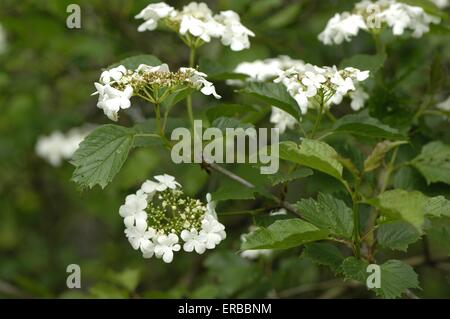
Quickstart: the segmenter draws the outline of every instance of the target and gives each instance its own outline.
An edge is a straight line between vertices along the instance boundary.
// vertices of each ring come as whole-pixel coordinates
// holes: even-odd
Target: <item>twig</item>
[[[255,185],[243,178],[226,169],[221,166],[214,163],[209,163],[203,162],[202,165],[203,167],[212,169],[232,179],[246,187],[251,188],[255,188]],[[284,208],[294,214],[301,218],[302,218],[302,216],[298,210],[291,204],[275,196],[271,197],[280,207]]]

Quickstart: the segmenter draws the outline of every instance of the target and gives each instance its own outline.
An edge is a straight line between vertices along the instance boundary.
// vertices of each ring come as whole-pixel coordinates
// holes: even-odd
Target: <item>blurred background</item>
[[[65,160],[55,167],[36,154],[36,144],[39,138],[57,131],[65,133],[75,127],[110,123],[102,111],[96,107],[96,98],[90,96],[102,69],[126,57],[139,54],[152,54],[173,68],[188,65],[188,50],[174,33],[160,31],[137,33],[139,22],[133,17],[148,4],[147,0],[76,1],[81,6],[81,29],[67,29],[66,24],[66,7],[74,1],[56,0],[2,0],[0,4],[0,23],[4,28],[6,48],[0,58],[0,297],[114,298],[243,297],[328,297],[332,298],[371,297],[366,289],[345,284],[326,269],[301,256],[301,248],[275,252],[272,256],[254,261],[241,258],[238,252],[241,236],[255,220],[250,216],[221,216],[221,221],[226,225],[228,237],[218,248],[201,256],[193,254],[178,254],[173,263],[168,265],[156,259],[146,260],[130,247],[123,233],[123,222],[117,212],[126,195],[135,191],[145,179],[164,172],[176,176],[189,195],[202,198],[217,186],[220,176],[210,176],[197,165],[174,166],[158,148],[135,149],[119,174],[103,191],[99,187],[81,192],[70,179],[74,167]],[[350,9],[356,1],[340,0],[220,0],[207,2],[214,11],[230,9],[240,13],[243,24],[256,33],[249,50],[234,53],[215,40],[199,49],[199,56],[212,60],[225,69],[233,69],[239,62],[285,55],[319,65],[338,65],[344,59],[361,53],[374,54],[375,49],[369,35],[362,33],[351,42],[336,46],[324,46],[316,39],[334,13]],[[396,91],[371,111],[388,121],[401,122],[389,105],[396,102],[396,109],[417,107],[423,91],[428,86],[429,70],[434,56],[439,53],[445,66],[450,63],[450,39],[448,30],[434,30],[431,34],[419,39],[386,37],[389,55],[386,67],[387,75],[393,77],[406,74]],[[416,267],[423,290],[416,293],[422,297],[450,297],[449,272],[430,265]],[[320,189],[334,187],[325,177],[318,174],[307,180],[309,185],[298,185],[304,196],[314,195]],[[81,268],[81,289],[66,288],[66,266],[77,263]],[[423,135],[431,134],[449,142],[448,122],[437,121],[425,126]],[[219,204],[218,212],[251,209],[261,204],[256,201],[243,201]],[[143,107],[141,111],[123,113],[119,123],[128,126],[151,113]],[[217,101],[195,95],[194,110],[199,117]],[[222,102],[233,101],[236,93],[222,81],[215,81],[217,90],[224,98]],[[408,253],[396,254],[397,258],[406,259],[423,253],[423,247],[420,241]],[[420,177],[416,176],[415,183],[433,192]],[[169,1],[170,5],[179,8],[189,1]],[[437,193],[450,194],[448,187],[440,185]],[[173,114],[184,117],[184,107],[178,107]],[[450,92],[448,82],[442,94],[448,96]],[[344,106],[336,112],[348,112],[348,106]]]

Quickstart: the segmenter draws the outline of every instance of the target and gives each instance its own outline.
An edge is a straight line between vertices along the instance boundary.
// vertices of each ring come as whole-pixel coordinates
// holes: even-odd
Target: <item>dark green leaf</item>
[[[422,149],[421,153],[414,159],[411,163],[425,178],[429,184],[439,182],[450,184],[450,145],[445,144],[439,141],[435,141],[425,145]]]

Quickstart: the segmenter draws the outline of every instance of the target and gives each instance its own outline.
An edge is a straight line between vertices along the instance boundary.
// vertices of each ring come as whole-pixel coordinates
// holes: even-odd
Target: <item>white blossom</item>
[[[173,176],[162,174],[154,177],[154,180],[146,180],[135,194],[127,196],[124,204],[119,208],[119,213],[124,219],[126,236],[135,250],[140,249],[144,258],[150,258],[154,255],[158,258],[162,258],[167,264],[173,260],[174,252],[178,251],[183,247],[184,252],[195,252],[202,255],[207,249],[213,249],[226,237],[225,228],[217,219],[217,215],[215,211],[215,204],[211,199],[211,195],[207,194],[207,205],[203,204],[201,201],[184,196],[180,185]]]
[[[131,226],[126,228],[124,232],[130,243],[134,250],[142,249],[140,250],[149,254],[153,246],[153,242],[150,240],[155,237],[156,233],[154,229],[147,227],[147,223],[139,223],[135,226]]]
[[[349,12],[345,12],[341,14],[337,13],[329,20],[325,29],[323,32],[319,34],[319,40],[326,45],[336,44],[340,44],[346,41],[350,41],[352,37],[356,36],[359,32],[359,30],[366,30],[367,28],[366,24],[362,16],[348,13]]]
[[[214,249],[222,240],[226,238],[225,227],[211,215],[207,214],[202,221],[202,228],[200,232],[200,235],[205,237],[205,244],[207,249]]]
[[[221,99],[221,96],[217,94],[214,85],[210,82],[206,80],[207,75],[192,68],[180,68],[181,73],[182,72],[191,74],[190,79],[190,80],[194,86],[198,89],[205,95],[212,95],[217,99]]]
[[[365,103],[369,98],[369,96],[361,87],[357,87],[355,91],[349,93],[349,97],[351,98],[351,108],[355,111],[357,111],[364,107]]]
[[[103,85],[99,83],[94,83],[97,90],[94,94],[98,93],[99,97],[98,100],[97,107],[103,110],[105,114],[110,119],[114,121],[118,121],[118,113],[120,109],[128,109],[131,105],[130,99],[133,94],[133,88],[128,84],[123,91],[122,91],[111,86],[109,84]]]
[[[447,99],[442,102],[438,104],[437,105],[436,107],[441,110],[450,112],[450,97],[447,98]]]
[[[272,112],[270,118],[270,122],[274,124],[276,128],[278,128],[281,134],[285,132],[287,128],[292,129],[294,128],[297,123],[297,120],[290,114],[276,107],[272,107]]]
[[[421,7],[409,5],[395,0],[380,0],[374,1],[364,0],[356,4],[352,12],[337,13],[329,20],[324,30],[319,35],[318,39],[326,45],[340,44],[346,41],[350,41],[352,37],[356,36],[360,30],[370,31],[376,29],[387,27],[391,28],[394,35],[397,36],[403,35],[407,30],[411,31],[412,37],[418,38],[430,31],[430,24],[439,24],[442,19],[440,17],[429,14]]]
[[[450,6],[450,1],[448,0],[432,0],[434,4],[438,7],[442,9],[446,8]]]
[[[210,42],[212,38],[220,39],[223,44],[230,47],[233,51],[239,51],[250,47],[249,37],[254,36],[254,33],[243,25],[240,21],[239,15],[235,12],[230,10],[221,12],[214,15],[206,3],[202,3],[192,2],[183,7],[181,11],[175,9],[163,2],[149,5],[134,18],[139,19],[143,19],[145,22],[139,26],[138,31],[155,30],[160,22],[169,28],[180,34],[188,45],[195,47],[200,45],[204,42]],[[195,39],[201,40],[199,43]],[[191,37],[195,38],[193,42]]]
[[[103,71],[100,76],[100,81],[105,84],[109,84],[112,81],[118,81],[127,73],[127,69],[122,65],[119,66],[111,69]]]
[[[360,87],[359,83],[366,80],[369,75],[369,71],[361,71],[355,68],[349,67],[339,71],[336,67],[320,67],[308,64],[303,67],[294,67],[283,72],[273,81],[284,84],[288,92],[296,101],[302,113],[306,114],[309,108],[317,108],[317,106],[323,104],[323,107],[329,108],[331,104],[339,104],[345,95],[355,91],[356,87]],[[353,104],[356,106],[357,102],[361,102],[362,93],[359,92],[360,95],[355,97],[360,99]]]
[[[175,252],[179,251],[181,247],[178,243],[179,239],[177,235],[172,233],[168,235],[161,235],[157,237],[154,249],[155,256],[158,258],[162,257],[163,261],[167,263],[171,263],[173,259],[173,252]]]
[[[138,27],[138,31],[141,32],[148,30],[151,31],[157,28],[158,23],[160,19],[167,17],[175,11],[173,7],[170,6],[163,2],[155,3],[150,4],[145,8],[141,12],[134,17],[137,19],[143,19],[146,21]]]
[[[159,175],[154,177],[159,183],[156,187],[157,190],[159,191],[163,191],[167,189],[167,188],[172,189],[174,189],[181,185],[177,182],[176,183],[175,177],[172,176],[167,174],[163,174],[165,175]]]
[[[147,218],[147,214],[145,210],[148,204],[145,194],[134,194],[126,196],[125,204],[120,207],[119,212],[120,216],[124,217],[124,223],[126,227],[130,227],[134,225],[139,223],[146,222]]]
[[[184,242],[183,249],[183,250],[187,252],[191,252],[195,250],[198,254],[202,254],[205,252],[206,248],[206,237],[203,235],[199,234],[197,230],[195,229],[191,229],[193,230],[183,230],[181,233],[181,237],[185,243]]]
[[[86,127],[84,128],[74,128],[70,130],[65,134],[59,131],[55,131],[48,136],[42,136],[38,138],[35,149],[37,155],[45,159],[53,166],[59,166],[65,160],[71,159],[73,155],[78,148],[80,143],[84,140],[85,136],[90,132],[92,128]]]

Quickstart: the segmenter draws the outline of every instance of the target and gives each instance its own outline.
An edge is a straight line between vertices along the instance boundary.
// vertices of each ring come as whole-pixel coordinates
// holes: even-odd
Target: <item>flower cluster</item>
[[[348,41],[359,33],[359,29],[367,31],[371,30],[380,29],[386,26],[392,29],[393,34],[397,36],[403,35],[406,29],[412,31],[412,36],[418,38],[430,31],[430,24],[439,24],[441,20],[440,17],[431,15],[425,12],[423,8],[417,6],[413,6],[393,0],[382,0],[374,1],[364,0],[356,4],[352,12],[337,13],[333,18],[329,20],[326,27],[323,32],[319,34],[319,40],[327,45],[338,44]]]
[[[56,166],[61,165],[62,161],[71,159],[76,150],[78,149],[79,145],[88,134],[92,128],[85,127],[83,128],[73,128],[65,134],[59,131],[55,131],[48,136],[43,136],[39,137],[35,147],[36,154],[48,161],[51,165]]]
[[[361,93],[359,83],[365,80],[369,77],[369,71],[361,71],[355,68],[349,67],[339,71],[336,67],[320,67],[308,64],[302,67],[294,67],[285,71],[273,81],[283,83],[286,87],[288,92],[296,101],[303,115],[307,113],[308,108],[324,107],[328,107],[332,104],[339,104],[346,95],[351,93],[353,100],[351,104],[352,109],[357,110],[364,105],[364,101],[368,98],[367,94]]]
[[[119,214],[124,218],[125,234],[133,248],[142,252],[144,259],[153,257],[162,258],[164,262],[168,263],[172,262],[174,253],[182,249],[186,252],[195,252],[202,255],[207,249],[213,249],[226,237],[225,228],[218,220],[215,210],[215,204],[211,200],[211,196],[207,194],[207,204],[203,204],[201,201],[185,196],[182,191],[180,185],[173,176],[166,174],[155,176],[153,180],[148,180],[142,184],[141,189],[134,194],[127,196],[125,202],[119,209]]]
[[[274,79],[284,71],[292,67],[302,67],[306,64],[301,60],[292,59],[288,56],[281,56],[274,58],[270,58],[262,60],[256,60],[252,62],[243,62],[237,65],[233,72],[248,75],[247,81],[258,82],[270,81]],[[287,128],[291,129],[296,125],[297,121],[292,115],[276,107],[272,107],[272,113],[269,121],[274,124],[280,131],[280,133],[285,132]],[[243,85],[244,83],[239,80],[228,80],[226,84],[233,85]]]
[[[179,11],[163,2],[150,4],[139,13],[135,18],[146,20],[137,29],[141,32],[156,29],[159,23],[160,23],[180,34],[188,45],[192,47],[197,47],[206,42],[210,42],[212,38],[220,38],[223,45],[228,46],[234,51],[240,51],[250,47],[249,37],[255,34],[243,25],[238,14],[232,10],[223,11],[218,14],[214,15],[206,3],[202,3],[192,2]]]
[[[171,94],[175,93],[187,88],[192,88],[200,91],[205,95],[212,95],[219,100],[222,97],[216,93],[214,84],[206,80],[207,75],[192,68],[181,68],[176,72],[171,72],[167,64],[162,64],[158,66],[149,66],[141,63],[136,70],[128,70],[122,65],[112,68],[101,73],[99,82],[94,83],[97,91],[92,95],[99,95],[97,107],[103,110],[105,114],[113,121],[117,121],[119,109],[128,109],[131,105],[130,100],[132,96],[139,96],[155,104],[160,103]]]

